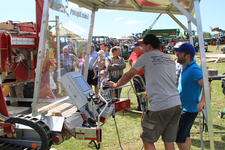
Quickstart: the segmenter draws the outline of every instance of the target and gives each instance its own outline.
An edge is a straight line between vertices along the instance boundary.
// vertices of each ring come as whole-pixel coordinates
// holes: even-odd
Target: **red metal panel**
[[[30,75],[29,77],[28,75],[28,71],[29,71],[27,67],[21,62],[20,63],[17,67],[17,63],[14,63],[12,67],[11,66],[11,70],[14,70],[13,74],[17,80],[17,81],[21,82],[19,81],[25,81],[30,80],[35,78],[35,74],[34,70],[31,70]],[[28,67],[28,64],[26,60],[24,60],[24,62]],[[35,68],[30,68],[33,69]]]
[[[2,86],[0,83],[0,113],[5,116],[9,117],[8,111],[7,108],[5,101],[5,99],[3,93]],[[1,124],[2,127],[3,125],[4,132],[6,132],[13,133],[14,131],[11,124],[10,125],[6,124],[5,125]]]
[[[161,5],[151,2],[146,1],[148,0],[139,0],[137,1],[141,4],[140,5],[146,6],[159,7]]]
[[[9,33],[5,31],[0,31],[0,43],[1,59],[1,72],[7,72],[7,59],[8,57],[11,58],[11,37]],[[11,62],[11,59],[10,60]]]
[[[124,100],[116,101],[115,104],[115,112],[120,112],[118,111],[124,110],[130,108],[130,99],[126,99]]]

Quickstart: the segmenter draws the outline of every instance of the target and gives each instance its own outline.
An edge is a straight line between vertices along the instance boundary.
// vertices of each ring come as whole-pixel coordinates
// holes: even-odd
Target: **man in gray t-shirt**
[[[180,116],[182,108],[181,107],[181,103],[178,91],[175,84],[176,78],[176,74],[175,63],[172,57],[159,51],[159,46],[160,42],[156,36],[152,34],[148,34],[140,43],[143,48],[143,53],[129,71],[125,73],[117,83],[111,82],[104,83],[110,86],[110,87],[115,88],[123,85],[130,81],[134,75],[138,73],[143,68],[146,80],[146,85],[147,95],[150,102],[150,105],[146,113],[141,122],[142,130],[141,137],[144,145],[144,149],[155,149],[154,143],[158,141],[159,137],[162,136],[162,140],[164,141],[165,149],[174,149],[174,142],[176,138],[177,129]]]

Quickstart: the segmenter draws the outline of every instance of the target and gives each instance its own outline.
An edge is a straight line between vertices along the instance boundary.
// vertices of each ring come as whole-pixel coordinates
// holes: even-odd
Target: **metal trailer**
[[[153,29],[155,30],[151,30],[147,33],[149,34],[153,34],[157,36],[161,36],[166,40],[172,39],[171,38],[171,36],[179,36],[180,30],[178,29]],[[147,30],[148,29],[144,30],[142,34],[146,34],[145,33]]]
[[[28,134],[33,131],[35,127],[36,134],[33,136],[36,137],[37,133],[40,135],[38,139],[39,143],[34,142],[27,138],[29,144],[21,147],[30,147],[42,149],[49,149],[52,143],[61,143],[66,135],[64,131],[69,131],[64,128],[64,117],[59,117],[60,127],[56,128],[60,131],[53,131],[47,123],[42,120],[48,120],[45,112],[51,108],[51,106],[58,104],[54,103],[47,107],[43,107],[40,109],[37,107],[40,101],[39,97],[42,67],[46,39],[50,1],[51,0],[37,0],[37,14],[43,14],[38,16],[37,17],[37,36],[36,40],[38,44],[36,47],[37,49],[37,58],[35,79],[34,94],[32,101],[32,116],[25,116],[21,115],[14,117],[9,116],[4,97],[1,91],[0,93],[1,99],[0,98],[1,127],[4,129],[1,132],[1,146],[9,147],[13,144],[17,146],[23,142],[14,139],[26,134],[21,134],[21,131]],[[123,10],[130,11],[143,12],[162,13],[167,14],[190,35],[191,35],[191,23],[197,26],[197,30],[200,50],[201,61],[203,73],[204,90],[206,101],[207,113],[208,127],[208,131],[210,142],[210,149],[214,150],[214,144],[212,122],[212,117],[209,91],[207,69],[205,57],[203,34],[202,27],[199,3],[199,0],[160,0],[162,1],[149,0],[145,1],[141,0],[127,0],[123,1],[119,0],[110,1],[96,0],[68,0],[68,1],[76,4],[91,11],[92,11],[87,46],[85,66],[88,66],[94,25],[95,12],[99,9]],[[77,137],[84,140],[86,136],[84,129],[77,130],[72,129],[73,133],[77,134]],[[25,130],[30,132],[25,132],[24,127],[19,128],[19,132],[15,135],[16,124],[23,124],[34,128],[30,130]],[[187,17],[187,27],[182,24],[174,15],[183,15]],[[93,128],[98,134],[95,133],[94,141],[100,142],[99,136],[95,136],[100,134],[101,130],[97,127]],[[10,53],[4,49],[5,47],[1,45],[1,54],[7,55],[7,58],[10,57]],[[53,0],[51,6],[55,4],[60,7],[62,4],[60,0]],[[6,66],[7,61],[1,57],[1,65]],[[87,79],[88,67],[85,67],[84,78]],[[94,105],[88,101],[87,108],[91,109]],[[111,109],[112,106],[104,105],[109,109],[108,114],[112,114]],[[2,35],[8,38],[7,42],[10,42],[9,34]],[[4,67],[2,75],[6,74],[7,67]],[[43,119],[37,119],[39,113]],[[202,149],[204,148],[203,143],[203,139],[201,138]],[[192,36],[189,43],[193,44]],[[104,99],[99,95],[98,99]],[[58,103],[66,99],[60,99]],[[10,144],[6,145],[10,141],[14,141]],[[85,109],[81,109],[81,112],[87,110]],[[8,141],[2,141],[2,139],[7,139]],[[63,7],[65,11],[68,7]],[[54,119],[50,119],[56,124]],[[82,96],[85,93],[80,92]],[[77,97],[74,95],[70,97]],[[102,114],[104,110],[99,113]],[[81,106],[79,108],[85,108]],[[69,14],[64,11],[67,15]],[[70,90],[66,91],[69,93]]]

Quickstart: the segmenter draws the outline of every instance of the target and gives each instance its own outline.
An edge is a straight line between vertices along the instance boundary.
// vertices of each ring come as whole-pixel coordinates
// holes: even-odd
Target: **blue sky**
[[[130,36],[134,33],[139,33],[146,29],[150,27],[159,14],[153,13],[132,12],[128,11],[122,11],[102,10],[98,10],[95,15],[95,19],[94,30],[93,35],[97,36],[102,35],[111,37],[115,37]],[[8,20],[18,21],[25,22],[31,21],[35,22],[35,0],[1,0],[0,11],[1,16],[0,18],[0,22],[4,22]],[[209,26],[218,27],[225,30],[224,8],[225,4],[225,0],[201,0],[200,5],[201,16],[202,22],[203,32],[211,32]],[[163,14],[156,23],[153,27],[153,29],[169,29],[180,28],[167,14]],[[82,20],[83,24],[80,24],[82,31],[86,30],[88,31],[89,27],[87,20]],[[181,15],[176,16],[187,28],[187,21],[186,17]],[[59,19],[63,22],[65,17],[66,19],[66,14]],[[192,29],[196,29],[196,28],[192,23]],[[89,32],[82,32],[87,36]],[[77,22],[81,23],[81,21]]]
[[[133,34],[131,33],[139,33],[146,29],[150,27],[159,14],[153,13],[145,13],[125,11],[115,11],[99,10],[96,14],[95,16],[96,20],[94,27],[94,31],[93,35],[106,35],[111,37],[129,36]],[[201,16],[202,22],[203,31],[212,33],[209,27],[210,26],[214,27],[218,27],[221,29],[225,30],[224,7],[225,9],[225,0],[201,0],[200,5]],[[161,16],[153,27],[153,29],[169,29],[180,28],[179,25],[170,18],[170,17],[166,14],[161,15]],[[176,15],[176,16],[187,28],[187,20],[185,16],[180,15]],[[196,29],[196,28],[192,23],[192,29]]]

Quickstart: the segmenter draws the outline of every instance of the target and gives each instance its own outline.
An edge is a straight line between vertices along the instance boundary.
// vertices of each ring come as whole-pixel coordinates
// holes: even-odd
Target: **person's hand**
[[[91,66],[94,67],[94,65]]]
[[[205,106],[205,103],[200,101],[198,105],[197,104],[197,109],[199,113],[203,108],[207,108]]]
[[[119,64],[112,64],[113,67],[119,67]]]
[[[116,88],[116,84],[112,81],[109,81],[105,82],[105,85],[107,85],[112,88]]]

